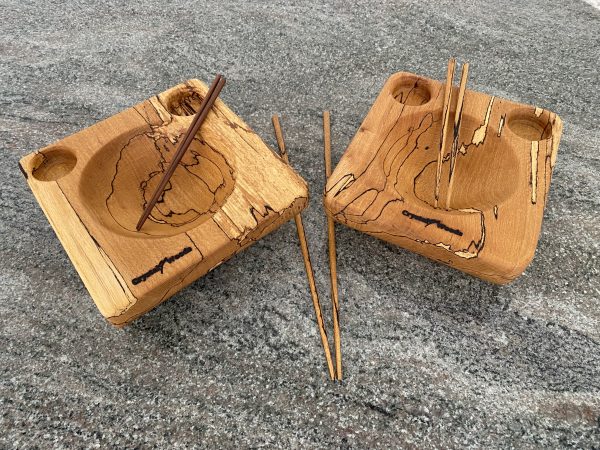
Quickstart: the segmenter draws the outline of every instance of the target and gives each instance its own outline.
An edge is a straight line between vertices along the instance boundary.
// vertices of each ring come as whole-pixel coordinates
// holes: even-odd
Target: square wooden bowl
[[[207,91],[207,86],[198,80],[190,80],[21,159],[20,166],[32,191],[103,316],[116,325],[123,325],[139,316],[293,217],[307,205],[308,189],[305,181],[267,147],[260,137],[255,133],[219,99],[186,153],[145,225],[136,233],[135,226]]]
[[[324,198],[325,207],[336,221],[497,284],[509,282],[522,273],[533,258],[539,235],[552,172],[555,164],[563,124],[556,114],[543,109],[517,103],[470,90],[466,91],[458,141],[459,148],[451,200],[446,201],[451,148],[444,149],[439,207],[435,206],[434,196],[438,154],[441,144],[444,83],[401,71],[389,78],[327,183]],[[455,103],[451,108],[451,118],[456,110]]]

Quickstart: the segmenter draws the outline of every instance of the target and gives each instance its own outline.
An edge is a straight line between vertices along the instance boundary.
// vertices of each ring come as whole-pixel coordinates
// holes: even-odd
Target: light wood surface
[[[533,258],[539,235],[552,172],[555,165],[563,123],[555,113],[466,89],[457,142],[452,195],[448,209],[435,205],[446,205],[451,150],[444,148],[439,178],[437,169],[444,119],[445,88],[443,83],[402,71],[389,78],[327,183],[324,201],[327,210],[339,222],[484,279],[497,283],[509,282],[522,273]],[[456,105],[452,104],[450,114],[456,113]],[[439,192],[436,197],[436,186],[440,178]]]
[[[342,367],[341,338],[339,320],[339,302],[338,291],[337,268],[336,240],[335,235],[335,226],[333,218],[327,212],[328,248],[328,254],[330,274],[330,278],[334,339],[334,344],[336,367],[336,379],[342,381]],[[327,180],[331,175],[332,170],[331,159],[331,124],[329,111],[323,111],[323,118],[324,159],[325,167],[325,173]]]
[[[327,334],[323,318],[322,310],[318,294],[311,260],[302,219],[299,212],[294,217],[302,255],[304,263],[314,309],[318,328],[324,352],[329,375],[331,380],[335,379],[334,368]],[[279,119],[277,115],[273,115],[272,120],[280,155],[284,162],[289,165],[289,161],[282,130]]]
[[[154,191],[207,90],[206,85],[198,80],[190,80],[92,126],[23,158],[20,165],[30,187],[103,316],[116,325],[124,325],[165,300],[195,280],[293,217],[308,204],[308,188],[303,179],[270,150],[254,132],[219,99],[211,110],[141,231],[137,232],[135,226],[147,202]]]

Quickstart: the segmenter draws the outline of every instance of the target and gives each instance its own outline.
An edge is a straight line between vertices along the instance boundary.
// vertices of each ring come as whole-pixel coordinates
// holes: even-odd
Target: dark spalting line
[[[354,180],[348,184],[344,185],[341,189],[334,194],[334,198],[344,190],[348,188],[366,172],[368,171],[375,160],[391,134],[396,128],[398,126],[404,112],[406,105],[402,104],[402,108],[395,122],[390,128],[390,129],[375,152],[373,152],[373,156],[362,172],[358,175],[352,174],[346,174],[339,179],[330,190],[326,190],[327,193],[334,189],[338,185],[340,180],[349,176],[354,177]],[[419,139],[424,134],[438,121],[433,120],[433,113],[428,113],[420,121],[418,129],[422,126],[424,120],[430,115],[431,115],[432,122],[430,126],[425,128],[423,132],[419,134],[415,141],[415,147],[408,153],[403,161],[398,168],[398,172],[399,173],[404,164],[414,151],[419,148]],[[399,137],[390,147],[383,158],[382,164],[384,164],[387,157],[394,147],[396,143],[405,137],[407,137],[407,143],[399,150],[396,153],[390,164],[390,169],[398,155],[399,156],[410,141],[410,137],[415,130],[411,126],[407,132]],[[433,101],[434,105],[443,89],[439,88],[436,96]],[[397,191],[396,187],[398,183],[398,174],[396,175],[396,183],[394,183],[394,189]],[[361,125],[360,130],[364,127]],[[387,186],[387,178],[385,183]],[[384,167],[384,173],[386,172]]]
[[[390,176],[392,167],[394,166],[394,162],[405,153],[404,159],[398,167],[398,173],[403,166],[408,158],[412,155],[415,150],[419,149],[419,140],[426,132],[430,130],[437,121],[433,120],[433,113],[427,113],[422,118],[416,128],[412,127],[409,127],[407,133],[401,137],[406,137],[406,141],[395,153],[389,165],[388,170],[383,169],[387,179]],[[388,157],[394,150],[394,148],[401,138],[400,138],[391,144],[389,148],[385,153],[384,162]],[[417,133],[417,137],[415,139],[413,148],[407,152],[404,150],[409,146],[412,137],[415,132]],[[425,121],[431,118],[431,124],[424,126]],[[385,141],[378,150],[378,153],[385,144]]]
[[[114,217],[108,204],[109,200],[114,193],[114,184],[117,176],[118,170],[118,165],[122,158],[122,154],[125,149],[130,145],[133,140],[142,136],[144,136],[147,134],[144,132],[137,134],[133,135],[127,142],[119,151],[119,156],[116,163],[115,167],[115,171],[113,176],[111,180],[111,189],[109,194],[105,200],[105,205],[107,210],[117,225],[126,230],[128,230],[122,226],[118,220]]]
[[[185,234],[188,238],[193,246],[200,255],[200,261],[190,267],[190,268],[180,279],[177,283],[172,285],[168,287],[163,295],[160,299],[160,302],[163,302],[166,298],[170,296],[170,293],[178,291],[177,287],[182,285],[190,274],[194,272],[204,261],[204,256],[194,241],[187,232]]]
[[[134,107],[134,109],[142,118],[149,128],[144,132],[134,135],[127,142],[119,151],[119,156],[116,163],[115,170],[111,183],[111,190],[105,201],[106,206],[109,213],[120,227],[127,230],[113,215],[108,203],[114,192],[114,184],[118,175],[119,165],[123,157],[123,153],[133,140],[139,137],[149,138],[148,133],[152,132],[154,126],[144,114]],[[162,134],[157,138],[153,139],[154,148],[157,152],[159,157],[161,170],[150,172],[147,179],[140,182],[140,189],[142,193],[143,207],[146,207],[145,194],[149,181],[156,176],[164,172],[167,162],[158,144],[158,139],[162,138],[169,142],[169,136]],[[196,213],[195,217],[183,223],[172,223],[166,222],[167,225],[174,227],[184,226],[192,222],[203,214],[205,214],[191,208],[184,212],[176,212],[172,211],[166,214],[161,214],[166,217],[178,216],[187,214],[191,212]],[[194,164],[187,165],[182,164],[186,169],[190,175],[194,177],[205,185],[210,192],[215,193],[202,178],[188,170],[186,166],[193,166]],[[229,169],[230,173],[233,173],[233,169],[227,162],[224,156],[207,143],[206,145],[222,157]],[[165,193],[173,188],[170,182],[158,203],[161,203]],[[158,115],[158,111],[154,105],[150,101],[149,103]],[[172,115],[169,114],[170,121],[167,124],[172,122]],[[203,140],[198,140],[201,144],[205,144]],[[195,158],[197,164],[199,164],[198,158]],[[178,141],[181,136],[177,136]]]
[[[402,214],[412,220],[414,220],[425,224],[425,227],[432,225],[436,225],[437,228],[459,236],[463,236],[463,232],[457,229],[452,228],[446,225],[441,221],[437,219],[428,218],[413,213],[405,209],[402,212]]]
[[[247,140],[244,134],[251,134],[255,135],[256,133],[251,129],[247,129],[234,123],[227,118],[224,112],[219,109],[215,103],[215,114],[222,119],[225,123],[227,125],[234,130],[239,137],[247,144],[250,149],[257,151],[253,143]],[[246,133],[241,133],[237,130],[242,130]]]
[[[412,93],[417,88],[419,84],[419,80],[416,80],[413,86],[406,93],[406,98],[403,98],[402,93],[403,95],[403,92],[393,97],[401,103],[404,104],[408,99]],[[422,105],[427,103],[428,101],[429,100],[422,99],[420,105],[417,106],[422,106]]]
[[[549,115],[546,124],[540,134],[540,140],[542,140],[544,135],[545,135],[548,130],[552,131],[553,121],[553,120],[550,114]]]
[[[502,114],[500,120],[497,135],[497,137],[501,137],[502,132],[504,128],[506,118],[506,114]]]
[[[387,140],[389,136],[398,124],[406,107],[406,104],[402,104],[401,109],[396,120],[394,124],[391,125],[388,132],[375,152],[374,151],[371,159],[364,168],[359,174],[348,174],[344,175],[344,177],[351,175],[354,177],[354,181],[358,180],[364,173],[368,171],[372,164],[377,158],[379,151],[383,145]],[[362,124],[358,130],[364,130],[363,125]],[[341,191],[339,191],[333,196],[337,196]],[[349,187],[349,185],[346,185],[343,190]],[[337,181],[334,186],[338,184]]]
[[[417,181],[431,164],[437,164],[437,160],[435,159],[427,163],[426,163],[413,179],[413,193],[416,198],[419,198],[416,194],[417,189],[416,186]],[[433,208],[436,208],[432,204],[423,200],[426,204]]]
[[[219,189],[225,187],[225,178],[214,190],[201,178],[196,174],[190,171],[189,167],[194,167],[200,165],[199,157],[203,157],[198,153],[189,149],[189,153],[193,155],[192,159],[197,162],[193,164],[186,164],[180,161],[179,165],[183,167],[185,171],[201,182],[209,192],[216,196]],[[166,217],[181,216],[191,212],[196,213],[196,217],[194,217],[185,222],[179,223],[166,223],[173,227],[178,227],[186,225],[194,221],[200,217],[206,214],[210,211],[214,212],[219,207],[215,207],[215,201],[207,211],[201,212],[193,208],[190,208],[182,212],[171,211],[165,214],[161,210],[161,215]],[[165,194],[173,189],[173,184],[169,181],[157,203],[157,205],[164,202],[163,198]],[[194,139],[194,140],[206,145],[214,151],[222,156],[222,154],[200,139]],[[229,164],[225,160],[225,163],[229,169],[229,173],[233,176],[233,170]],[[212,161],[209,160],[203,164],[209,163],[215,165]],[[147,186],[147,182],[144,186],[144,193]],[[155,173],[165,173],[163,172],[152,172]],[[144,201],[144,208],[146,204]]]
[[[479,212],[481,216],[481,227],[482,231],[480,240],[476,243],[472,240],[471,242],[468,248],[469,248],[471,244],[473,244],[477,250],[477,258],[479,255],[483,250],[485,243],[484,239],[485,239],[486,234],[485,217],[484,213],[480,210],[474,209]]]
[[[146,209],[147,203],[145,199],[146,189],[151,179],[165,172],[166,166],[168,164],[158,143],[158,139],[163,138],[166,142],[170,142],[169,136],[165,134],[161,134],[160,138],[153,138],[154,146],[159,156],[160,161],[159,165],[161,170],[151,172],[146,180],[142,180],[140,184],[140,189],[142,193],[142,198],[143,202],[142,209]],[[202,215],[200,212],[192,208],[182,213],[176,213],[172,211],[170,214],[160,214],[166,217],[171,217],[174,215],[183,215],[193,211],[196,215],[196,217],[180,224],[164,222],[170,226],[177,227],[187,225]],[[172,190],[172,184],[168,182],[169,188],[166,188],[157,203],[163,203],[165,192]],[[154,125],[141,112],[140,114],[149,127],[151,132]],[[206,185],[208,190],[212,192],[206,183],[198,176],[188,171],[193,176]],[[152,107],[158,116],[160,116],[159,112],[153,104],[149,102],[151,107]],[[173,119],[172,115],[167,111],[170,121],[166,123],[168,124],[172,123]],[[162,223],[155,220],[151,214],[150,218],[155,222]],[[182,137],[177,135],[176,142]],[[169,151],[166,147],[165,151]],[[122,155],[121,153],[119,161]],[[156,98],[160,101],[157,96]]]
[[[394,203],[403,203],[405,199],[401,198],[393,198],[385,202],[378,214],[373,218],[362,221],[353,220],[349,219],[347,214],[341,214],[344,219],[344,223],[353,223],[361,225],[366,225],[372,222],[376,222],[383,214],[387,207]],[[335,216],[338,217],[338,214]]]
[[[69,205],[71,209],[77,217],[89,236],[92,240],[98,249],[103,253],[103,257],[107,258],[111,263],[113,265],[106,265],[112,273],[115,279],[122,290],[126,299],[129,299],[129,296],[130,295],[137,300],[137,298],[129,289],[126,291],[125,287],[121,284],[120,278],[114,271],[112,266],[116,266],[112,260],[109,256],[108,253],[103,250],[101,246],[97,240],[92,234],[79,215],[76,210],[71,203],[60,185],[59,181],[54,181],[65,199]],[[128,300],[129,306],[131,306],[132,302]],[[123,312],[128,308],[123,308]],[[117,315],[110,317],[119,317]],[[126,292],[129,290],[129,294]]]
[[[214,113],[225,122],[225,124],[234,130],[238,135],[250,148],[255,149],[251,142],[248,142],[241,133],[236,130],[242,130],[248,134],[256,134],[252,129],[243,127],[238,124],[231,121],[227,118],[224,111],[220,109],[218,105],[215,103],[212,108]],[[183,84],[189,92],[197,94],[203,98],[203,95],[197,90],[197,86],[195,86],[187,82]],[[168,112],[166,105],[157,97],[158,101],[164,109]]]
[[[136,285],[146,281],[149,278],[157,273],[164,274],[164,268],[165,264],[171,264],[177,260],[181,258],[192,251],[192,247],[184,247],[180,252],[174,255],[170,256],[164,258],[160,261],[153,267],[146,272],[132,279],[132,284]]]
[[[20,162],[19,161],[18,165],[21,172],[25,178],[26,179],[28,179],[28,175],[27,173],[22,166]]]
[[[427,116],[431,115],[431,124],[420,132],[411,151],[406,154],[404,159],[398,168],[396,175],[396,182],[393,187],[397,191],[398,178],[402,168],[414,151],[420,149],[419,139],[439,121],[433,120],[433,113],[427,113],[421,120],[420,124],[416,129],[411,127],[408,132],[400,136],[389,148],[383,157],[383,170],[387,178],[391,171],[396,159],[406,152],[404,151],[411,141],[411,136],[416,130],[420,130]],[[392,126],[371,160],[360,174],[344,174],[334,185],[328,192],[329,192],[337,187],[339,189],[334,196],[348,188],[366,172],[367,172],[376,158],[381,155],[381,151],[388,140],[390,135],[396,128],[404,110],[404,107],[398,117],[396,123]],[[350,220],[349,216],[362,217],[376,201],[381,192],[385,191],[385,187],[383,190],[376,189],[377,195],[364,210],[364,213],[359,215],[351,215],[346,212],[348,206],[371,190],[371,189],[361,193],[345,206],[340,212],[336,214],[336,218],[346,223],[352,223],[363,226],[369,222],[376,221],[383,214],[385,209],[394,201],[398,201],[397,199],[386,202],[379,213],[375,218],[363,222],[356,220]],[[464,251],[473,251],[472,248],[477,250],[477,256],[482,250],[484,246],[485,232],[485,221],[483,212],[476,209],[472,208],[481,215],[481,239],[477,242],[472,240]],[[438,221],[431,222],[433,219],[422,218],[427,225],[434,223],[439,228],[462,237],[462,231],[454,229]],[[385,161],[393,150],[395,145],[404,138],[408,139],[401,149],[397,150],[387,169],[384,167],[387,165]],[[418,242],[413,238],[407,236],[386,232],[373,232],[367,231],[368,233],[376,235],[381,234],[403,238]],[[416,182],[419,177],[428,166],[437,160],[433,160],[427,163],[413,180],[413,192],[416,192]],[[458,155],[459,143],[458,129],[455,126],[455,133],[454,140],[456,143],[456,155]],[[417,220],[422,217],[411,214],[413,220]],[[444,160],[450,160],[450,154],[444,156]],[[466,152],[473,143],[465,146],[465,152]],[[480,145],[484,143],[488,133],[486,133]],[[346,184],[341,181],[345,179],[352,180]],[[442,89],[439,89],[436,98],[439,96]]]
[[[422,125],[424,120],[429,116],[431,116],[431,124],[425,128],[422,132],[418,133],[418,134],[415,140],[415,144],[413,148],[408,153],[398,168],[396,175],[396,180],[394,184],[395,190],[399,182],[399,177],[400,173],[409,157],[416,151],[420,149],[419,139],[428,131],[432,129],[434,125],[437,121],[433,119],[433,115],[434,114],[430,113],[424,116],[417,129],[418,131]],[[401,151],[405,149],[401,149]]]
[[[358,195],[348,202],[344,208],[339,211],[336,215],[347,215],[345,210],[349,207],[360,198],[365,195],[366,195],[370,192],[377,192],[374,199],[364,208],[362,214],[347,214],[355,217],[362,217],[366,212],[375,202],[377,198],[380,193],[384,192],[384,190],[373,188],[371,188],[361,192]]]
[[[399,182],[399,175],[404,165],[408,159],[415,151],[419,149],[419,140],[426,132],[430,130],[437,121],[433,120],[433,113],[427,113],[421,120],[417,128],[410,127],[408,131],[391,144],[383,156],[383,171],[385,175],[384,188],[380,190],[371,203],[364,210],[363,214],[351,214],[352,216],[361,217],[365,215],[371,206],[375,203],[382,192],[395,192],[399,198],[393,199],[385,203],[379,213],[375,218],[364,221],[359,223],[365,224],[376,220],[382,215],[383,211],[391,202],[404,200],[397,187]],[[397,158],[404,153],[406,154],[397,169],[394,183],[391,189],[387,188],[392,167]],[[346,210],[357,198],[372,190],[372,189],[363,192],[353,200],[346,205],[338,214],[347,215]],[[413,147],[407,152],[404,150],[410,145],[413,133],[417,133],[417,137],[415,138]],[[386,163],[389,167],[386,170],[385,161],[392,152],[396,152],[390,163]],[[406,141],[400,149],[395,149],[396,144],[405,137]],[[426,119],[431,119],[431,123],[420,132]],[[382,153],[381,149],[386,145],[385,140],[375,154]]]
[[[338,191],[334,193],[334,198],[336,197],[351,186],[356,182],[357,178],[355,177],[353,173],[349,173],[342,176],[334,185],[330,190],[325,192],[329,192],[334,189],[341,183],[342,186],[338,188]],[[350,181],[346,181],[342,182],[342,180],[346,180],[346,179]]]
[[[271,214],[269,213],[272,212],[279,215],[279,212],[275,211],[270,205],[264,204],[265,214],[262,214],[256,207],[252,206],[250,208],[250,212],[251,214],[258,224],[259,220],[267,217]]]

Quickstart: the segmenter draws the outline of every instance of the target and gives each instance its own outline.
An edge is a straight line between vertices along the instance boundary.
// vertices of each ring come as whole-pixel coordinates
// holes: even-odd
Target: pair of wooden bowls
[[[136,224],[208,88],[198,80],[190,80],[21,159],[20,166],[30,187],[103,316],[118,327],[133,320],[296,215],[308,204],[308,187],[305,181],[266,146],[257,134],[218,99],[142,230],[135,231]],[[436,153],[440,144],[442,83],[407,73],[399,73],[390,77],[327,184],[324,201],[327,210],[337,221],[490,281],[504,283],[519,275],[533,258],[561,131],[561,120],[553,113],[470,91],[465,94],[464,122],[460,134],[461,148],[452,203],[441,209],[432,205]]]

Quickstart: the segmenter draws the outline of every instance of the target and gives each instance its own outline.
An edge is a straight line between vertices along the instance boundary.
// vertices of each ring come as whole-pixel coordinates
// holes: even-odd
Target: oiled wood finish
[[[332,308],[336,370],[336,379],[342,381],[342,368],[341,339],[339,321],[339,303],[337,273],[337,258],[336,249],[335,226],[334,221],[330,214],[327,214],[328,246]],[[331,134],[330,111],[324,111],[323,116],[324,164],[325,162],[325,170],[326,180],[330,177],[332,172],[331,157]]]
[[[556,114],[543,109],[520,104],[466,89],[458,138],[452,194],[448,208],[436,207],[437,164],[444,118],[444,84],[409,73],[397,73],[390,77],[327,183],[324,202],[327,209],[337,221],[492,282],[505,283],[520,275],[532,259],[536,248],[552,172],[555,165],[563,123]],[[451,149],[444,149],[440,174],[439,205],[446,205]],[[453,103],[450,114],[453,118],[457,107]]]
[[[311,260],[302,219],[300,212],[294,216],[295,222],[306,273],[318,327],[325,356],[330,379],[334,381],[335,377],[334,368],[327,334],[323,318],[321,305],[319,299]],[[278,116],[273,114],[272,120],[280,155],[284,162],[289,165],[289,160]]]
[[[293,217],[307,205],[308,186],[293,170],[272,152],[254,132],[218,98],[199,132],[195,137],[141,231],[137,233],[135,226],[207,91],[207,86],[197,80],[190,80],[103,121],[23,158],[20,163],[28,183],[103,316],[116,325],[123,325],[146,312],[181,289]]]

